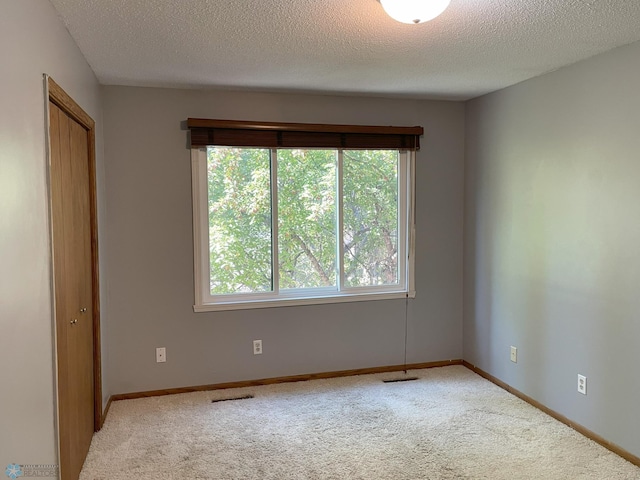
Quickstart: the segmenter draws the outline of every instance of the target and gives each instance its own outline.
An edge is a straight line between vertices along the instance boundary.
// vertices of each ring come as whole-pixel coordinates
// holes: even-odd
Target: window
[[[287,146],[279,134],[273,142],[260,137],[255,143],[251,134],[225,133],[221,140],[219,129],[194,145],[199,133],[192,130],[192,152],[194,219],[195,311],[202,311],[397,298],[413,295],[411,267],[413,261],[410,243],[413,221],[412,180],[415,150],[408,148],[329,148],[317,146],[318,140],[305,135],[296,146]],[[341,136],[340,144],[349,143]],[[369,142],[376,147],[379,142]]]

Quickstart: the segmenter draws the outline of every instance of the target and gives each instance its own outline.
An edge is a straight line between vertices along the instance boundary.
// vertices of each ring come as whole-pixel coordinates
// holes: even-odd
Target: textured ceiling
[[[400,24],[388,17],[375,0],[51,0],[102,84],[113,85],[156,86],[199,88],[218,88],[358,94],[421,98],[466,99],[496,90],[596,54],[640,39],[640,0],[452,0],[449,8],[438,19],[419,25]]]

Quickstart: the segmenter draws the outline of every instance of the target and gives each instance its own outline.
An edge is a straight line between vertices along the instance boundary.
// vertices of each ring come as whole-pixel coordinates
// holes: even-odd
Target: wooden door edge
[[[46,105],[47,125],[47,139],[49,135],[48,117],[49,113],[48,101],[52,102],[87,130],[89,146],[89,176],[90,210],[91,248],[92,256],[92,301],[93,323],[93,359],[94,381],[94,431],[99,431],[103,424],[102,385],[101,351],[100,312],[98,236],[95,144],[95,122],[50,76],[45,74]],[[48,150],[48,161],[50,153]],[[52,312],[55,318],[55,311]]]

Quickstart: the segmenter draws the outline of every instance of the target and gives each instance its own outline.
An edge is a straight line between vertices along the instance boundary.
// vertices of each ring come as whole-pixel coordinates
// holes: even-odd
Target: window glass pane
[[[272,242],[270,168],[270,152],[266,149],[207,147],[209,243],[210,263],[210,291],[212,295],[225,294],[263,292],[272,290],[272,261],[271,248]]]
[[[329,287],[336,285],[336,166],[337,152],[333,150],[278,150],[278,225],[280,289]]]
[[[387,285],[398,284],[398,221],[399,217],[398,188],[398,168],[399,164],[398,151],[378,150],[345,150],[343,158],[343,194],[344,226],[343,235],[345,284],[349,287]]]

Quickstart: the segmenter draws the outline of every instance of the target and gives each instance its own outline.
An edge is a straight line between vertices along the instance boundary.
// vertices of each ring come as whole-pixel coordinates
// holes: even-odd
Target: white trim
[[[399,285],[406,289],[407,287],[407,231],[409,227],[408,216],[408,203],[410,172],[408,165],[408,158],[407,151],[400,151],[397,158],[398,192],[398,221],[397,228],[398,232],[397,247],[397,263],[398,269],[397,276]]]
[[[209,245],[208,236],[208,230],[202,227],[208,224],[207,205],[208,207],[208,194],[206,186],[207,178],[207,161],[206,148],[194,148],[192,151],[192,187],[193,209],[194,253],[194,259],[195,301],[196,305],[204,304],[204,300],[208,294],[209,282],[208,278],[210,255],[202,250]]]
[[[415,292],[415,240],[416,228],[415,224],[416,212],[416,157],[415,152],[408,152],[409,161],[408,190],[409,206],[407,231],[409,232],[407,257],[408,277],[408,283],[407,287],[410,292]]]
[[[269,150],[270,156],[270,185],[271,207],[271,217],[272,221],[271,234],[272,262],[271,267],[271,275],[272,281],[271,286],[273,294],[278,294],[280,282],[279,261],[279,220],[278,211],[279,207],[278,188],[278,158],[277,149],[274,148]]]
[[[205,312],[235,310],[255,309],[279,307],[284,307],[308,305],[313,305],[368,301],[391,300],[397,299],[415,298],[415,292],[403,292],[387,293],[351,294],[341,294],[337,296],[297,298],[278,298],[237,302],[219,302],[215,304],[193,305],[194,312]]]
[[[344,216],[339,213],[343,211],[344,191],[343,168],[344,157],[343,150],[338,150],[337,153],[336,186],[337,190],[336,195],[336,204],[335,209],[337,221],[337,258],[336,265],[337,271],[336,275],[337,291],[344,291],[345,287],[344,262]]]

